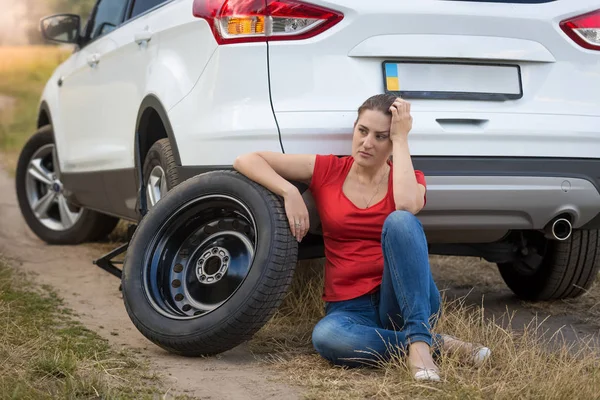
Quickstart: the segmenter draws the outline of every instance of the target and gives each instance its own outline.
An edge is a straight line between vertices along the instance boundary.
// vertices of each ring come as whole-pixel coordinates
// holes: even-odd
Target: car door
[[[100,89],[99,98],[102,103],[103,116],[96,128],[99,141],[95,147],[100,150],[96,155],[94,169],[101,172],[106,193],[112,211],[120,215],[131,215],[136,199],[135,149],[134,145],[138,112],[143,100],[147,93],[147,82],[152,73],[153,61],[157,59],[158,47],[158,37],[153,30],[151,22],[152,18],[160,18],[160,14],[156,8],[167,1],[157,0],[131,0],[130,11],[124,24],[110,35],[117,46],[111,52],[102,54],[100,70],[107,76],[99,80],[104,87]]]
[[[122,94],[115,91],[114,83],[120,78],[111,74],[115,72],[110,61],[114,64],[114,55],[120,46],[115,35],[123,21],[127,12],[128,0],[99,0],[87,25],[85,43],[75,56],[73,66],[69,72],[59,78],[59,89],[60,116],[62,123],[62,134],[65,144],[62,155],[66,170],[80,173],[102,169],[106,163],[107,156],[111,151],[111,143],[102,136],[108,124],[106,120],[112,118],[111,113],[117,108],[115,104],[108,104],[106,99],[119,99]]]
[[[102,170],[132,170],[134,166],[134,138],[139,108],[146,94],[147,81],[152,69],[152,63],[157,57],[159,45],[158,38],[152,28],[150,19],[157,16],[156,8],[167,0],[131,0],[130,5],[130,10],[125,22],[120,28],[110,34],[112,40],[116,43],[116,47],[108,53],[99,55],[102,64],[98,70],[104,76],[98,81],[103,83],[99,98],[103,104],[102,111],[104,115],[98,128],[102,131],[97,133],[109,144],[98,144],[99,148],[105,148],[98,156],[96,168]]]

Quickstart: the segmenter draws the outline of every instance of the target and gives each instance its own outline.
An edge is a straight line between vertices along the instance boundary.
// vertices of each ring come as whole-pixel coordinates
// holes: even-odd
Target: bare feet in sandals
[[[461,360],[477,367],[481,366],[490,356],[491,352],[489,348],[479,345],[462,341],[453,336],[447,335],[442,335],[444,343],[444,350],[451,354],[457,354]]]
[[[424,342],[415,342],[410,345],[408,349],[408,364],[411,370],[413,377],[417,380],[440,381],[439,370],[432,357],[429,345]]]

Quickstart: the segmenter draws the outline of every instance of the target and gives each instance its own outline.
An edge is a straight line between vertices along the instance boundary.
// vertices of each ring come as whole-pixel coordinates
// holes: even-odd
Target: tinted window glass
[[[94,20],[92,21],[92,25],[90,33],[90,38],[93,39],[105,34],[113,30],[122,22],[127,4],[127,0],[100,0]]]
[[[168,0],[135,0],[131,16],[131,18],[133,18],[159,5],[166,2]]]

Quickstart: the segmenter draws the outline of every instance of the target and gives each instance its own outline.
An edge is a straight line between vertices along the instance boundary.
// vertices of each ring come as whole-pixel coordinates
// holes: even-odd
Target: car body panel
[[[512,4],[447,1],[427,1],[364,2],[357,0],[314,1],[345,14],[344,20],[326,32],[311,40],[269,43],[269,52],[273,105],[279,125],[284,149],[287,153],[324,153],[347,154],[357,108],[370,96],[384,92],[383,65],[384,61],[420,63],[421,73],[412,77],[422,83],[433,81],[441,87],[454,75],[444,76],[447,64],[490,66],[502,65],[518,66],[523,92],[521,99],[499,101],[439,99],[404,97],[410,102],[415,124],[410,136],[412,155],[482,155],[576,157],[596,157],[600,152],[600,95],[599,52],[581,48],[560,30],[559,21],[598,8],[598,3],[591,0],[558,1],[540,4]],[[478,77],[464,67],[461,79],[473,81],[472,87],[482,86],[500,78],[492,69]],[[411,84],[399,76],[400,89]],[[448,121],[444,127],[439,120]]]

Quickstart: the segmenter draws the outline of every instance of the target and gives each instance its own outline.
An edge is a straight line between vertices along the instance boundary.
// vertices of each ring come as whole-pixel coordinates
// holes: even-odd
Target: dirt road
[[[49,246],[42,242],[29,230],[21,216],[17,203],[13,181],[4,171],[0,170],[0,252],[20,271],[33,274],[34,281],[52,286],[65,301],[66,306],[78,313],[83,324],[111,342],[117,348],[137,349],[151,363],[158,374],[163,376],[173,388],[169,393],[185,394],[203,399],[295,399],[300,397],[300,390],[272,381],[273,372],[261,369],[254,357],[242,346],[215,358],[191,359],[174,356],[162,350],[147,340],[137,331],[126,314],[118,287],[120,281],[92,264],[92,260],[103,252],[90,246]]]

